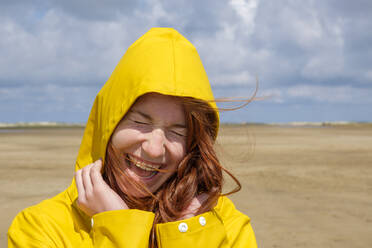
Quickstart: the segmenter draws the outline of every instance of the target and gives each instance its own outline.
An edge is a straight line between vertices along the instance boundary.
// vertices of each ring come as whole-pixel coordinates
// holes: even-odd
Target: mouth
[[[142,160],[140,160],[137,158],[128,154],[125,157],[131,170],[138,176],[143,179],[150,179],[152,178],[159,173],[160,165],[156,165],[147,163]]]

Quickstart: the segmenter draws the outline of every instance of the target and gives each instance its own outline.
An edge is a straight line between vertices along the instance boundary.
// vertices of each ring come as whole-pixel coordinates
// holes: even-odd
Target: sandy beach
[[[217,147],[224,165],[232,170],[241,182],[243,187],[241,191],[231,196],[238,209],[250,216],[259,247],[354,247],[372,247],[372,124],[351,124],[350,125],[300,126],[254,125],[222,125]],[[46,128],[0,129],[0,234],[0,247],[6,247],[6,232],[12,220],[19,211],[44,199],[55,195],[65,189],[71,182],[74,170],[74,165],[84,128],[74,128]],[[230,180],[226,181],[226,192],[233,186]]]

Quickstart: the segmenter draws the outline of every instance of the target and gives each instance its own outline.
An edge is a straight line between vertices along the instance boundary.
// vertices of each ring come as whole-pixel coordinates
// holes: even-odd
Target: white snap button
[[[183,233],[187,231],[188,229],[188,225],[185,223],[180,223],[178,227],[179,231]]]
[[[206,225],[206,221],[205,217],[202,216],[199,218],[199,222],[201,226],[205,226]]]
[[[93,227],[94,223],[94,221],[92,217],[91,219],[91,227]]]

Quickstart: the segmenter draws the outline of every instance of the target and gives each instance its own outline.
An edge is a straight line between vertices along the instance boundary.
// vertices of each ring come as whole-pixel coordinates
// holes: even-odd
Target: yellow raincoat
[[[86,127],[75,166],[76,171],[100,158],[104,160],[107,143],[115,127],[138,97],[149,92],[156,92],[169,95],[193,97],[198,99],[211,100],[213,96],[207,76],[197,52],[193,45],[175,30],[168,28],[153,28],[131,45],[104,86],[95,99]],[[90,218],[76,206],[77,191],[74,179],[72,184],[63,192],[56,196],[24,210],[16,216],[8,231],[8,247],[125,247],[129,248],[140,247],[148,247],[149,237],[154,217],[154,213],[134,209],[110,211],[99,213]],[[254,234],[248,217],[236,210],[232,202],[227,197],[220,197],[218,203],[213,210],[185,220],[165,223],[156,225],[156,233],[159,247],[257,247]]]

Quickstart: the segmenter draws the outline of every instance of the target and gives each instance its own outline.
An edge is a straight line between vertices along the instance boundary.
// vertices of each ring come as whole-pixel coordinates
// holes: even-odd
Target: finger
[[[90,177],[90,173],[91,167],[95,164],[93,163],[87,166],[82,169],[82,179],[85,192],[85,193],[87,196],[91,195],[93,191],[93,186]]]
[[[102,160],[100,159],[101,160],[97,160],[94,165],[91,169],[90,172],[91,181],[94,187],[100,184],[105,183],[105,181],[103,179],[101,172],[102,164]]]
[[[79,197],[80,196],[84,196],[85,194],[85,192],[82,180],[82,170],[79,170],[75,172],[75,181]]]

